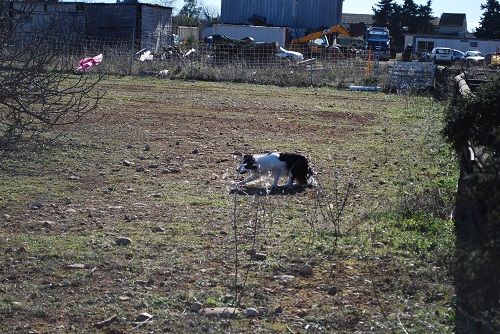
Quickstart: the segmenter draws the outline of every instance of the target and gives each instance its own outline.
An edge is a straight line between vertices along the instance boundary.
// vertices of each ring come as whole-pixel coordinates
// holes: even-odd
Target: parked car
[[[484,55],[483,57],[480,51],[467,51],[465,54],[466,59],[469,64],[475,65],[479,65],[484,64],[485,60],[485,59]]]
[[[461,61],[465,60],[466,57],[464,52],[458,50],[452,49],[452,61],[454,62]]]
[[[433,49],[429,55],[429,60],[434,62],[438,64],[448,64],[452,63],[453,59],[453,54],[452,49],[443,47],[437,47]]]

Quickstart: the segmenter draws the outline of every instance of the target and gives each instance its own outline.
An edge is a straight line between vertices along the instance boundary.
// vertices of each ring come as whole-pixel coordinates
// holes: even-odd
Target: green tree
[[[184,4],[180,11],[174,19],[178,25],[197,26],[200,20],[200,16],[201,14],[202,8],[198,6],[197,0],[184,0]]]
[[[373,18],[374,22],[374,26],[384,27],[388,28],[393,39],[394,44],[398,47],[402,46],[404,38],[401,25],[402,19],[402,7],[393,0],[379,0],[381,1],[372,8],[374,12]]]
[[[432,6],[432,1],[428,0],[426,4],[418,6],[417,15],[417,26],[416,33],[420,33],[425,34],[434,32],[435,28],[432,22],[434,18],[432,14],[433,13]]]
[[[394,8],[398,5],[392,0],[379,0],[381,1],[372,8],[374,14],[373,16],[374,26],[387,27],[389,26],[392,17],[394,13]]]
[[[418,23],[419,7],[415,4],[414,0],[405,0],[401,10],[401,14],[402,26],[405,27],[407,32],[412,33],[416,33],[418,30]]]
[[[487,0],[486,3],[481,5],[481,9],[485,11],[482,17],[478,27],[474,33],[477,38],[490,39],[500,39],[500,4],[498,0]]]
[[[431,0],[428,0],[425,5],[416,5],[414,0],[405,0],[405,1],[402,7],[401,21],[401,26],[407,28],[406,31],[413,34],[423,34],[430,33],[434,31],[434,27],[431,22],[433,18],[432,13]]]

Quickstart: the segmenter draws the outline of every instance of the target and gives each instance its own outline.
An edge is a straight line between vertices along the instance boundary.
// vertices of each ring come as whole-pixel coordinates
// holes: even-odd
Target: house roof
[[[342,13],[341,23],[345,24],[349,24],[351,23],[355,24],[360,22],[364,23],[368,26],[372,26],[373,24],[373,15],[371,14],[364,14],[346,13]]]
[[[452,13],[443,13],[441,16],[439,23],[439,26],[447,26],[462,27],[466,21],[466,14]]]

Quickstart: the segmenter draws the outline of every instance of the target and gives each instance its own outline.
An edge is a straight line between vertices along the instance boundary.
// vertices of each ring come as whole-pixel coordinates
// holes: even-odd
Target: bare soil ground
[[[99,110],[78,125],[64,129],[69,134],[55,145],[23,150],[0,158],[0,332],[5,333],[230,333],[300,333],[451,332],[453,327],[453,291],[449,270],[453,244],[438,231],[428,238],[403,224],[395,212],[404,201],[425,188],[453,187],[456,171],[439,134],[442,107],[429,98],[340,91],[324,88],[287,88],[240,84],[171,81],[147,78],[108,78],[102,85],[108,92]],[[264,181],[239,192],[230,190],[241,152],[260,152],[268,150],[301,151],[311,158],[328,199],[318,197],[318,189],[279,190],[267,195]],[[239,309],[254,308],[260,313],[255,317],[239,316],[229,319],[198,314],[198,307],[234,306],[236,298]],[[334,233],[335,221],[324,218],[319,211],[335,209],[350,181],[352,186],[340,224],[341,236]],[[142,312],[153,315],[149,322],[137,323]],[[248,253],[253,248],[265,258],[254,259]],[[101,326],[96,324],[116,314],[116,319]],[[130,244],[117,245],[118,238],[129,238]],[[292,275],[290,280],[280,279],[279,275]],[[450,224],[441,219],[443,231]]]

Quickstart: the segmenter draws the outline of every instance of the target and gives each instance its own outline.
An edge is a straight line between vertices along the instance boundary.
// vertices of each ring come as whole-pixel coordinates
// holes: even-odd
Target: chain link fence
[[[312,52],[307,46],[284,47],[304,55],[301,60],[295,55],[284,52],[277,43],[232,43],[224,44],[202,43],[186,46],[175,47],[164,45],[151,45],[151,47],[138,50],[138,41],[133,39],[114,39],[110,38],[53,36],[36,36],[43,39],[43,43],[60,56],[66,66],[62,69],[67,70],[76,68],[80,59],[103,54],[103,62],[91,70],[96,72],[120,75],[156,75],[176,79],[242,82],[291,86],[321,86],[328,85],[340,87],[346,87],[350,85],[385,85],[388,74],[388,64],[374,59],[368,52],[351,49],[341,50],[337,49]],[[18,35],[12,45],[21,46],[34,40],[33,36]]]
[[[285,52],[275,43],[256,44],[252,43],[244,44],[224,44],[218,45],[202,43],[193,46],[170,49],[156,57],[151,61],[134,61],[131,73],[142,74],[158,74],[173,78],[219,81],[241,82],[278,85],[283,86],[324,86],[347,87],[351,85],[386,85],[389,67],[387,63],[383,63],[373,59],[368,53],[354,50],[338,50],[328,51],[324,49],[317,52],[312,52],[303,46],[286,46],[285,50],[292,50],[303,55],[302,60],[299,55]]]
[[[393,69],[401,70],[401,66],[393,66],[399,62],[392,61],[384,62],[377,59],[370,50],[361,50],[353,48],[338,48],[324,49],[301,45],[288,45],[283,49],[276,43],[257,43],[240,41],[229,43],[201,43],[180,46],[156,45],[138,50],[139,41],[132,39],[120,39],[84,37],[43,36],[44,42],[62,57],[70,67],[76,68],[80,59],[103,54],[103,62],[91,71],[120,75],[154,75],[174,79],[218,81],[240,82],[277,85],[282,86],[329,86],[343,88],[351,86],[374,86],[389,90],[395,85]],[[421,84],[422,71],[412,70],[409,75],[415,77],[409,84]],[[400,89],[400,83],[395,89]],[[426,71],[433,75],[433,71]]]

